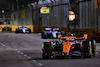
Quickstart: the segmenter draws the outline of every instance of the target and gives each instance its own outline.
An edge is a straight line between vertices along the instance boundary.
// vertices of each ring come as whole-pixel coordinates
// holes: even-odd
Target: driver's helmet
[[[72,33],[70,32],[69,31],[68,36],[72,36]]]
[[[52,30],[55,31],[54,27]]]
[[[52,28],[52,31],[55,31],[54,25]]]

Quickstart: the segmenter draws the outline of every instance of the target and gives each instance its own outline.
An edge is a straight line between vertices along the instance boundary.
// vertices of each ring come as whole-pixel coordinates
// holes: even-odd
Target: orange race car
[[[76,37],[72,35],[71,36],[67,36],[63,37],[59,36],[60,39],[59,39],[55,41],[44,42],[42,46],[42,56],[45,60],[45,58],[57,57],[61,57],[66,58],[67,57],[72,58],[73,56],[77,56],[81,58],[86,57],[92,57],[92,55],[95,56],[96,52],[96,45],[95,40],[89,40],[88,41],[87,36],[85,33],[83,37]]]

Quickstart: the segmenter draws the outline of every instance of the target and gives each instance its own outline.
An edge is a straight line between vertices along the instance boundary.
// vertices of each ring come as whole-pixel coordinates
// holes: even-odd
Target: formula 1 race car
[[[55,28],[48,27],[43,29],[45,30],[43,32],[42,30],[41,37],[42,39],[47,38],[58,38],[58,35],[63,36],[65,36],[65,32],[64,31],[60,32],[60,28],[54,27]]]
[[[18,26],[18,27],[15,32],[16,33],[31,33],[31,29],[27,28],[27,26]]]
[[[96,44],[95,40],[90,40],[84,39],[87,37],[79,37],[69,36],[65,36],[67,37],[63,37],[60,39],[55,41],[45,42],[43,43],[42,48],[42,55],[43,59],[47,59],[45,58],[50,59],[52,57],[60,57],[64,58],[68,57],[71,58],[77,56],[81,58],[85,57],[89,57],[92,58],[90,57],[95,56],[96,52]]]
[[[2,27],[2,32],[6,31],[10,31],[11,33],[11,28],[9,27],[4,27],[3,29]]]

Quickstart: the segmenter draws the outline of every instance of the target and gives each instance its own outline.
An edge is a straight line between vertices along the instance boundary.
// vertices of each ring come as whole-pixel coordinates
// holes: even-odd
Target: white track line
[[[25,58],[26,57],[28,56],[24,54]]]
[[[31,57],[18,50],[16,49],[13,50],[15,51],[28,58],[29,59],[33,59]],[[42,66],[44,64],[40,63],[39,64],[36,60],[32,60],[33,62],[38,63],[39,66]],[[7,46],[2,43],[0,43],[1,45],[7,48],[13,49],[12,48]]]
[[[33,62],[36,62],[36,60],[33,60]]]
[[[28,59],[30,59],[32,58],[28,56]]]
[[[22,56],[24,53],[21,52]]]
[[[42,63],[38,63],[39,67],[40,66],[44,65]]]

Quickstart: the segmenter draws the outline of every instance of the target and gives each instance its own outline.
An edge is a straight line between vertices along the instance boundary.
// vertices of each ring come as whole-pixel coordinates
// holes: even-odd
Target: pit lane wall
[[[21,26],[27,26],[27,28],[31,29],[31,32],[38,33],[42,32],[46,26],[42,26],[34,25],[18,25]],[[0,31],[2,31],[2,28],[6,27],[10,27],[13,32],[15,32],[18,27],[17,25],[0,25]],[[68,29],[63,27],[59,27],[61,31],[65,31],[67,34]]]
[[[11,29],[14,33],[18,27],[17,25],[0,25],[0,30],[1,32],[3,28],[6,27],[12,28]],[[26,27],[31,29],[31,32],[35,32],[33,31],[33,27],[36,28],[36,26],[30,25],[18,25],[21,26],[28,26]]]
[[[0,31],[2,31],[2,28],[7,27],[12,28],[12,26],[10,25],[0,25]]]

